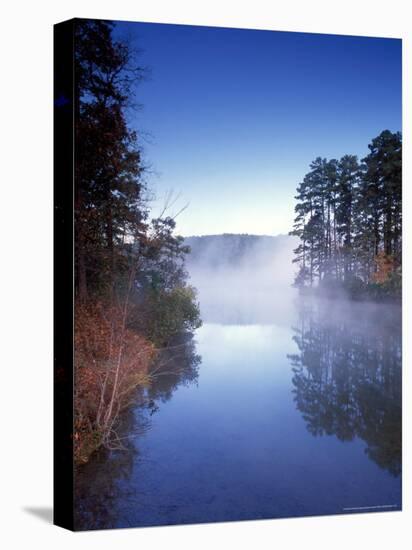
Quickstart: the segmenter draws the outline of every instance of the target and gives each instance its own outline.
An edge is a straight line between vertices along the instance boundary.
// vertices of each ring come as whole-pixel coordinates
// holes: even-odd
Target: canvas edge
[[[54,191],[53,203],[54,207],[53,263],[54,267],[53,307],[54,317],[54,347],[53,351],[54,365],[54,394],[53,433],[54,437],[53,510],[53,524],[74,531],[74,475],[73,452],[73,374],[74,346],[73,335],[74,307],[74,256],[73,251],[74,243],[73,224],[74,210],[74,78],[74,19],[54,25],[54,59],[53,63],[54,77],[54,122],[54,165],[53,169]]]

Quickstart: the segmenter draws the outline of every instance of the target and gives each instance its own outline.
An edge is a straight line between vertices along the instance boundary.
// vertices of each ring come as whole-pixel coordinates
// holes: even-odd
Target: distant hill
[[[283,323],[290,314],[290,299],[294,292],[291,285],[294,279],[293,249],[297,246],[297,238],[285,235],[271,236],[261,236],[245,234],[223,234],[186,238],[184,242],[192,248],[186,262],[192,285],[197,287],[202,319],[206,322],[233,323],[274,323],[276,315]]]
[[[269,236],[265,236],[245,234],[221,234],[218,235],[192,236],[185,238],[185,244],[190,246],[191,252],[187,259],[188,263],[188,267],[205,268],[247,266],[260,265],[275,257],[286,254],[291,253],[296,243],[295,239],[287,235]]]

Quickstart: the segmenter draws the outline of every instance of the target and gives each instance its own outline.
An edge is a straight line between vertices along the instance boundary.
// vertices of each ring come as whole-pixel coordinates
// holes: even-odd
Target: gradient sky
[[[115,31],[115,37],[127,38],[135,46],[141,49],[140,62],[151,69],[151,77],[136,88],[136,99],[144,108],[129,115],[129,123],[146,137],[143,143],[145,160],[152,168],[147,180],[157,199],[152,204],[154,216],[158,213],[168,191],[172,190],[180,197],[169,213],[174,213],[188,202],[190,206],[177,217],[177,230],[183,235],[217,234],[225,232],[276,235],[290,231],[294,215],[294,192],[315,157],[338,158],[344,154],[367,155],[367,144],[384,129],[401,131],[401,40],[284,32],[229,29],[189,26],[118,22]]]

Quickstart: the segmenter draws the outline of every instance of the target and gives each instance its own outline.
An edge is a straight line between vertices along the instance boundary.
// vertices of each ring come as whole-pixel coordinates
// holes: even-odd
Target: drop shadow
[[[51,507],[38,507],[32,506],[34,507],[25,507],[24,506],[23,511],[34,516],[43,521],[49,524],[53,524],[53,508]]]

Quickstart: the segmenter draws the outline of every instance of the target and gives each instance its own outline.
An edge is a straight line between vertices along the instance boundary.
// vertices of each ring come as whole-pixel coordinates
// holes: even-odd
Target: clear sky
[[[141,50],[140,62],[151,69],[151,77],[137,87],[136,98],[144,107],[130,115],[130,124],[145,136],[144,159],[152,168],[147,181],[157,197],[153,204],[153,215],[157,214],[168,190],[173,190],[180,198],[171,210],[172,214],[189,202],[189,207],[177,217],[177,229],[183,235],[217,234],[225,232],[275,235],[288,232],[292,226],[295,188],[307,171],[310,162],[317,157],[338,158],[344,154],[366,155],[368,142],[385,129],[401,131],[401,40],[313,34],[122,22],[117,24],[114,36],[128,39]]]

